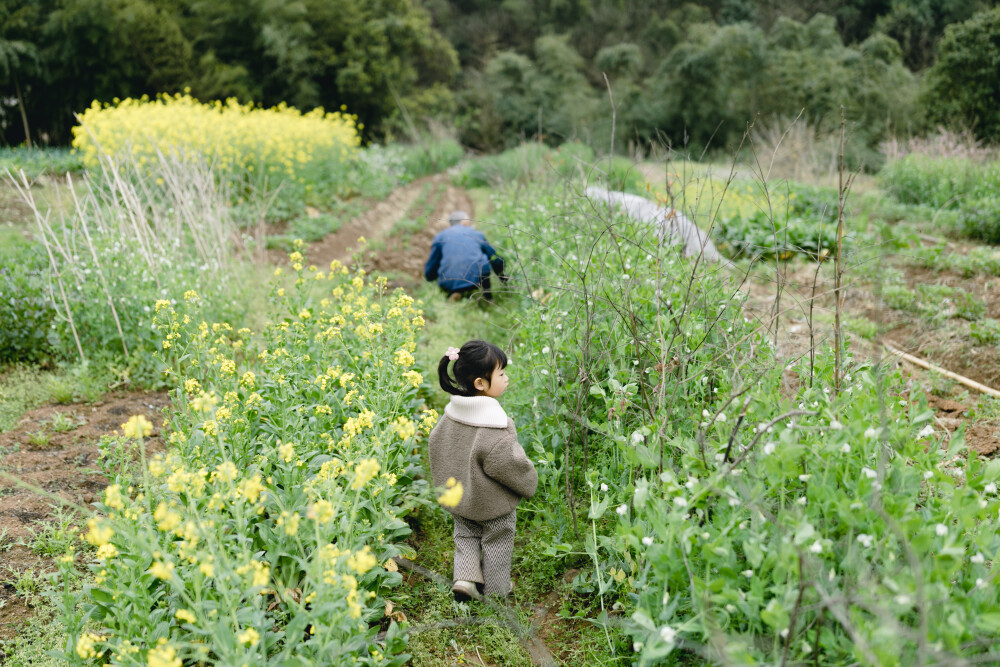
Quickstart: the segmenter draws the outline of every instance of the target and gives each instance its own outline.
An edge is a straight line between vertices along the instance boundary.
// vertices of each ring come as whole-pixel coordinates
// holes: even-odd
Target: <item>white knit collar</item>
[[[488,396],[482,396],[466,397],[453,395],[445,410],[447,416],[461,423],[474,426],[494,428],[507,428],[508,418],[505,412],[496,399]]]

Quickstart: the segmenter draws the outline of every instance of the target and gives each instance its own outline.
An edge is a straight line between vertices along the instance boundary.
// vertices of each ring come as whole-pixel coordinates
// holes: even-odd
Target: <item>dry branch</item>
[[[928,370],[936,372],[978,391],[995,397],[1000,398],[1000,390],[995,389],[977,382],[971,379],[948,370],[915,356],[905,352],[884,341],[883,346],[890,352],[900,357],[904,360]]]

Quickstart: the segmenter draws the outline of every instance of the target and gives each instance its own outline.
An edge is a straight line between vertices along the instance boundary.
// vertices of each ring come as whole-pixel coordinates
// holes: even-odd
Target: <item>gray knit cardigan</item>
[[[447,509],[454,514],[473,521],[486,521],[507,514],[516,508],[521,498],[531,498],[536,492],[538,480],[537,472],[518,442],[515,427],[496,399],[485,396],[469,397],[453,396],[442,417],[429,436],[430,464],[434,485],[443,488],[450,477],[462,484],[464,493],[457,507]]]

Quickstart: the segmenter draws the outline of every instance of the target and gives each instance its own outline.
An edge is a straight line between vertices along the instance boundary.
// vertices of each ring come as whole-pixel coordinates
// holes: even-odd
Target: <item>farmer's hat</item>
[[[455,210],[450,214],[449,218],[449,222],[452,226],[463,222],[470,219],[468,214],[462,210]]]

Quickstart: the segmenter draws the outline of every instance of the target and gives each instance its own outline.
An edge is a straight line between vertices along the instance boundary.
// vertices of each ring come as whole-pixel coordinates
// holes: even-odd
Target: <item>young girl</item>
[[[455,553],[452,591],[457,600],[480,599],[479,584],[486,595],[507,596],[511,591],[510,570],[516,519],[516,508],[521,498],[531,498],[536,491],[538,478],[533,465],[518,442],[514,425],[497,400],[509,386],[506,374],[507,357],[501,349],[485,341],[471,340],[458,349],[451,347],[439,363],[440,386],[452,396],[444,415],[429,436],[430,464],[434,485],[442,488],[451,477],[461,484],[464,492],[457,505],[447,509],[453,514]]]

